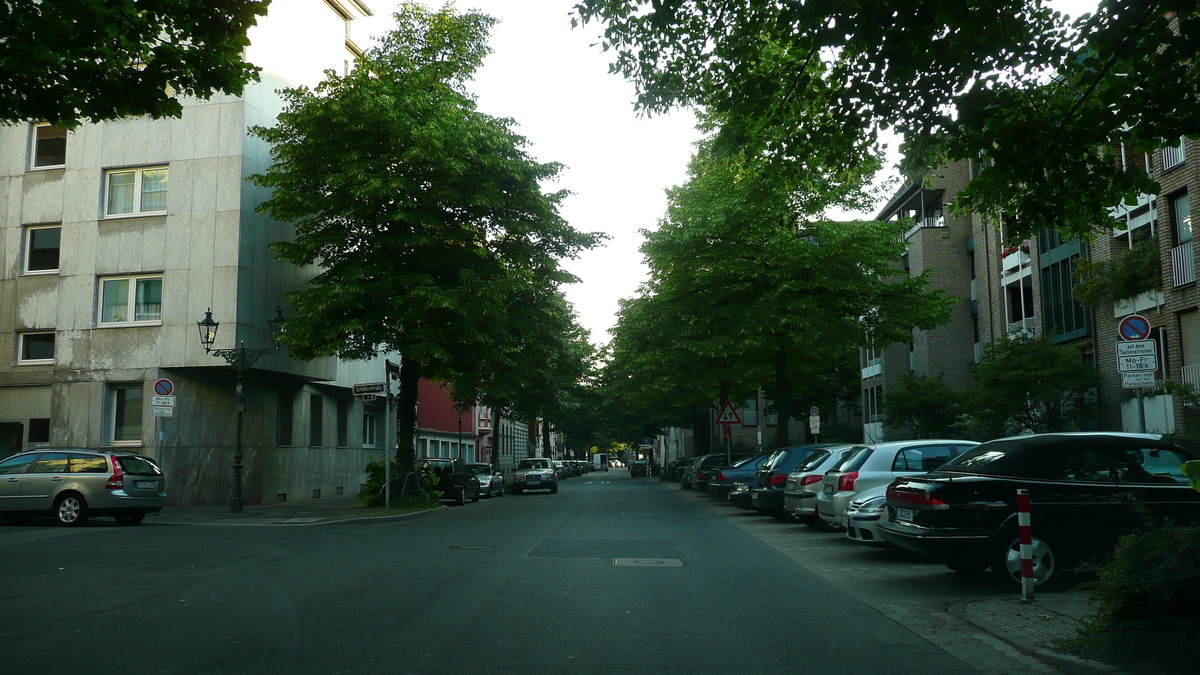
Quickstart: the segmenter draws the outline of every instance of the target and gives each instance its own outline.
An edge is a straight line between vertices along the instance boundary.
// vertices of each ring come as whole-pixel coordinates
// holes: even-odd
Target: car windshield
[[[550,468],[549,462],[546,460],[531,460],[527,459],[521,461],[518,465],[517,469],[541,469]]]
[[[477,473],[484,474],[491,474],[489,465],[483,464],[467,464],[468,468]]]
[[[835,463],[835,464],[829,471],[843,471],[860,460],[864,460],[872,453],[872,448],[861,446],[855,446]]]
[[[1011,475],[1017,469],[1019,464],[1017,456],[1024,443],[1018,440],[998,440],[982,444],[969,449],[943,465],[939,470],[987,474],[994,475]]]
[[[764,456],[760,455],[758,456],[748,456],[741,459],[735,461],[731,466],[731,468],[740,468],[752,463]]]
[[[117,460],[120,464],[124,472],[131,475],[161,475],[161,471],[158,466],[147,458],[131,456],[122,457],[118,456]]]
[[[820,449],[814,451],[798,465],[793,471],[797,473],[807,472],[812,470],[831,456],[830,450]]]

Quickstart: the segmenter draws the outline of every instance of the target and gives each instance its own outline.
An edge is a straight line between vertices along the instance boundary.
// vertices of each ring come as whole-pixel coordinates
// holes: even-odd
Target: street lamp
[[[246,408],[246,400],[243,391],[243,375],[258,359],[279,349],[278,343],[271,348],[246,348],[243,341],[235,349],[213,349],[219,323],[213,320],[210,307],[202,320],[197,322],[201,343],[207,353],[215,357],[224,358],[235,370],[237,377],[236,391],[237,397],[237,421],[235,443],[235,452],[232,469],[232,484],[229,504],[231,513],[243,513],[242,486],[242,442],[243,414]],[[275,343],[283,328],[282,309],[277,307],[274,318],[267,321],[272,342]]]

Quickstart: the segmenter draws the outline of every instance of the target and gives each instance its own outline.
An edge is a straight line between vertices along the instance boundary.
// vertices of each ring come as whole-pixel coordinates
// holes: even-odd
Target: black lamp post
[[[243,375],[261,357],[279,350],[278,344],[271,348],[245,348],[244,341],[235,349],[212,349],[219,323],[213,320],[210,307],[202,320],[197,322],[201,342],[207,354],[223,358],[234,368],[237,375],[236,393],[237,397],[237,421],[235,443],[235,452],[232,469],[232,484],[229,504],[231,513],[243,513],[242,486],[242,442],[243,414],[246,408],[246,400],[243,390]],[[267,322],[273,344],[282,330],[283,318],[281,308],[276,308],[274,317]]]

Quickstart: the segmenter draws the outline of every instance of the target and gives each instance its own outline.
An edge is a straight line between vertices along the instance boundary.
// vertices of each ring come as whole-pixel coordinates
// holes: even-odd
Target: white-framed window
[[[28,332],[19,334],[18,355],[17,363],[21,365],[42,365],[54,363],[55,332]]]
[[[37,123],[32,126],[32,136],[30,146],[30,167],[36,169],[59,168],[65,165],[67,129],[53,126],[47,123]]]
[[[163,277],[159,275],[115,277],[101,278],[99,282],[99,308],[97,324],[103,326],[148,324],[157,324],[161,322]]]
[[[110,440],[113,445],[140,445],[142,441],[142,418],[144,395],[142,382],[133,384],[117,384],[109,385],[109,418],[111,434]]]
[[[115,169],[105,172],[104,201],[104,217],[118,217],[136,215],[165,214],[168,177],[168,168],[164,166],[124,169]]]
[[[377,416],[369,414],[363,414],[363,447],[377,447]]]
[[[59,269],[61,230],[61,225],[44,225],[28,226],[25,231],[24,260],[24,273],[29,274],[57,273]]]

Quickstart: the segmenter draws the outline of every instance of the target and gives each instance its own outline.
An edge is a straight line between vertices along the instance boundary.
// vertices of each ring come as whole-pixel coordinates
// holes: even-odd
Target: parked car
[[[633,460],[628,463],[628,467],[631,475],[631,477],[645,476],[649,475],[649,466],[647,460]]]
[[[817,497],[822,488],[822,483],[825,473],[854,447],[847,445],[825,448],[812,453],[794,469],[785,482],[784,499],[784,510],[797,520],[813,527],[828,529],[834,529],[819,517],[817,509]]]
[[[421,461],[431,468],[438,478],[438,482],[435,488],[442,493],[442,500],[450,500],[459,505],[464,505],[468,499],[473,502],[478,502],[480,497],[480,481],[473,470],[469,468],[463,460],[456,458],[426,458]]]
[[[730,504],[742,509],[753,510],[750,491],[752,486],[748,484],[737,484],[729,494],[728,499]]]
[[[710,496],[719,499],[726,499],[736,484],[753,485],[757,469],[770,457],[770,453],[745,457],[735,462],[730,466],[720,467],[713,470],[712,476],[706,488]]]
[[[703,456],[691,466],[690,481],[693,488],[703,491],[707,490],[714,472],[721,467],[730,466],[734,463],[752,456],[740,453],[733,454],[718,453]]]
[[[593,466],[596,470],[607,471],[609,470],[609,461],[607,453],[595,453],[592,458]]]
[[[558,492],[558,474],[551,460],[546,458],[527,458],[519,461],[514,474],[513,493],[518,494],[526,490],[547,489],[553,494]]]
[[[1032,530],[1033,572],[1037,585],[1060,581],[1063,572],[1110,553],[1119,537],[1143,525],[1142,510],[1154,519],[1168,518],[1179,524],[1200,523],[1200,493],[1193,489],[1180,469],[1184,462],[1198,458],[1195,454],[1150,434],[1092,433],[1058,433],[998,439],[970,449],[930,474],[902,477],[891,484],[885,500],[889,518],[878,527],[884,540],[939,558],[952,569],[963,572],[980,571],[990,566],[997,577],[1015,586],[1021,581],[1016,512],[1017,489],[1029,489]]]
[[[750,490],[753,509],[758,512],[780,518],[792,518],[784,510],[784,494],[787,477],[801,462],[815,452],[835,447],[832,443],[788,447],[777,449],[763,464],[756,473],[755,486]]]
[[[862,490],[888,484],[898,477],[932,471],[962,452],[979,444],[973,441],[957,440],[929,440],[898,441],[856,446],[824,475],[821,492],[818,496],[817,506],[820,518],[834,528],[845,527],[845,512],[851,500]]]
[[[479,490],[482,497],[503,496],[503,475],[489,464],[485,463],[472,463],[467,465],[475,474],[480,484]]]
[[[565,464],[560,460],[550,460],[553,468],[554,468],[556,475],[560,480],[568,478],[569,474]]]
[[[92,517],[111,516],[121,525],[133,525],[141,522],[146,514],[161,511],[167,500],[164,474],[152,459],[135,453],[64,449],[21,452],[0,461],[0,515],[11,522],[25,522],[37,516],[53,516],[62,525],[79,526]]]
[[[845,529],[847,538],[872,546],[886,546],[891,545],[880,537],[877,527],[886,515],[886,500],[887,484],[861,491],[850,501],[845,514]]]
[[[683,471],[685,471],[688,465],[697,458],[693,456],[687,457],[680,457],[668,463],[664,469],[664,479],[677,481],[681,480]]]

